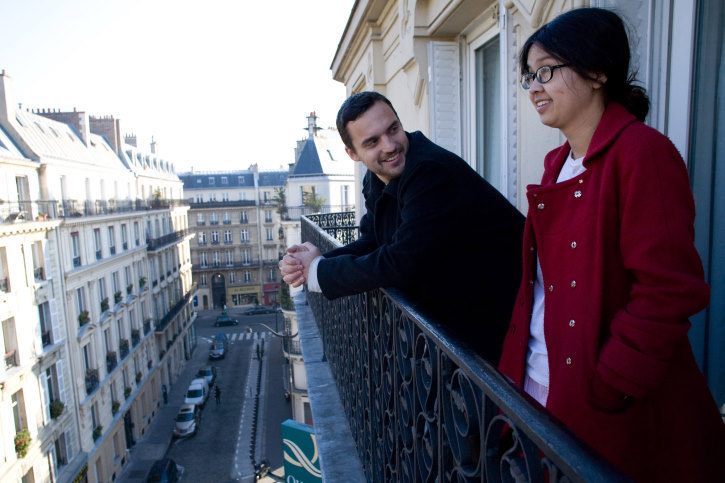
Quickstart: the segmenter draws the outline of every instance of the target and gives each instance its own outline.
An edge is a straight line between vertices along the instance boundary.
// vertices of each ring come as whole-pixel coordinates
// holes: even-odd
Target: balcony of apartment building
[[[196,201],[192,201],[189,205],[191,210],[208,209],[222,208],[231,207],[250,207],[255,206],[255,200],[242,200],[232,201],[226,200],[228,201],[204,201],[200,202]]]
[[[12,223],[81,217],[107,215],[117,213],[140,212],[159,209],[167,209],[180,206],[189,206],[189,201],[181,199],[155,199],[147,200],[138,199],[130,200],[29,200],[14,202],[0,201],[0,223]]]
[[[147,238],[146,242],[147,244],[147,251],[154,252],[162,249],[181,240],[186,236],[192,233],[189,229],[186,229],[177,231],[155,238]]]
[[[586,446],[522,391],[510,383],[496,369],[448,334],[440,322],[421,316],[399,291],[380,289],[330,301],[318,293],[297,293],[295,301],[302,353],[306,363],[308,391],[324,479],[352,472],[355,478],[377,481],[624,481],[625,477]],[[358,237],[352,213],[332,213],[301,218],[302,241],[310,241],[325,252]]]
[[[187,293],[171,306],[168,312],[156,323],[155,330],[158,333],[163,333],[165,329],[176,317],[190,301],[196,291],[197,286],[193,284]]]
[[[216,261],[212,260],[213,261],[201,262],[192,264],[192,272],[207,271],[217,271],[221,269],[257,268],[259,268],[260,260],[256,258],[248,261],[239,261],[229,262],[220,260]],[[275,264],[279,262],[276,260]]]

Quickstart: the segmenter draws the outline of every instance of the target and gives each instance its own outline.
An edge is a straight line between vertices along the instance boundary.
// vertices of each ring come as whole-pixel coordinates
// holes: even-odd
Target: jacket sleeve
[[[704,281],[702,264],[694,245],[694,205],[685,164],[674,146],[663,135],[641,135],[641,131],[624,142],[627,150],[620,168],[618,195],[620,230],[619,244],[624,266],[631,278],[631,289],[625,305],[615,312],[610,325],[610,337],[601,345],[591,392],[612,396],[614,391],[638,398],[659,387],[666,377],[670,363],[681,344],[688,342],[689,317],[706,307],[709,301],[709,287]]]
[[[400,221],[392,242],[380,245],[367,254],[349,253],[323,259],[318,264],[318,280],[323,293],[328,299],[359,293],[381,287],[394,286],[403,288],[418,276],[421,270],[435,270],[434,266],[442,252],[437,252],[437,247],[445,246],[445,239],[453,232],[458,217],[455,211],[461,205],[451,202],[455,197],[455,181],[450,173],[435,162],[419,164],[399,186],[398,202]],[[373,223],[371,215],[365,220],[366,234]],[[368,241],[365,247],[371,246]]]

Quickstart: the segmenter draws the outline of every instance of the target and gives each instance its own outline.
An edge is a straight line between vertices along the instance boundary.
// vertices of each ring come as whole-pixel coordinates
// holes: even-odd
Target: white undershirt
[[[526,374],[537,383],[548,388],[549,384],[549,376],[548,353],[544,333],[544,314],[545,300],[544,279],[540,263],[537,255],[537,274],[534,284],[534,299],[530,324],[530,335],[528,345]],[[563,166],[557,179],[557,183],[569,180],[583,173],[586,169],[583,165],[584,156],[574,159],[571,152]]]

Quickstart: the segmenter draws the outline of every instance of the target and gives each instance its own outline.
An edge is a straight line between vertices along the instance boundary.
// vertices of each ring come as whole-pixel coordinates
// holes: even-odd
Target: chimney
[[[0,77],[0,124],[5,125],[11,118],[14,123],[14,116],[13,116],[16,104],[14,98],[12,90],[12,79],[6,74],[4,68]]]
[[[124,140],[125,143],[130,145],[134,147],[137,147],[137,138],[135,134],[126,134]]]
[[[308,123],[308,127],[304,129],[308,130],[309,135],[307,136],[312,137],[316,134],[318,130],[323,129],[319,127],[318,127],[316,122],[317,118],[315,111],[311,112],[309,116],[307,116]]]
[[[153,135],[151,141],[150,145],[150,149],[152,154],[158,154],[157,151],[157,144],[154,140]]]
[[[119,155],[121,150],[120,141],[120,121],[112,116],[105,116],[101,117],[89,117],[90,125],[90,132],[103,136],[109,143],[113,149]]]
[[[62,123],[71,125],[76,131],[83,142],[87,147],[89,144],[90,132],[90,123],[88,114],[83,111],[78,111],[74,108],[73,112],[63,112],[48,108],[36,113],[43,117],[49,118]]]

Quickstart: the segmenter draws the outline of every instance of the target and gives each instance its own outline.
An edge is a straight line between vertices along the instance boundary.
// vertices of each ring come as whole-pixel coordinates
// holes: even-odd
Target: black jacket
[[[497,363],[521,276],[521,252],[524,216],[461,158],[430,141],[420,132],[408,133],[409,147],[403,174],[386,185],[369,171],[363,180],[363,192],[367,212],[361,220],[361,236],[357,241],[326,253],[318,265],[317,278],[323,293],[329,299],[355,294],[381,287],[395,287],[403,291],[421,311],[450,329],[491,362]]]

